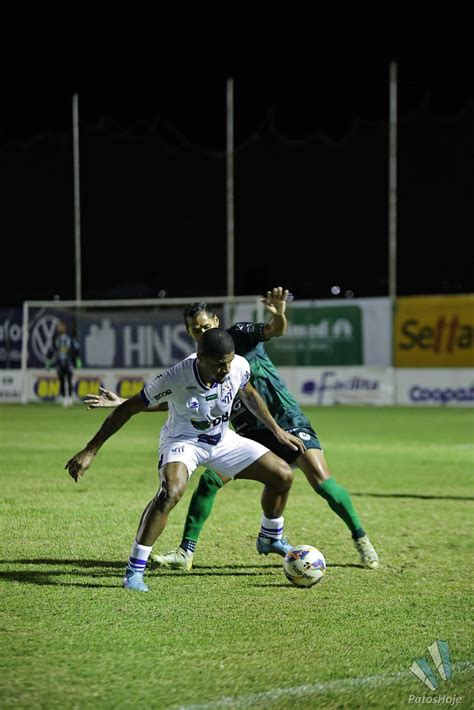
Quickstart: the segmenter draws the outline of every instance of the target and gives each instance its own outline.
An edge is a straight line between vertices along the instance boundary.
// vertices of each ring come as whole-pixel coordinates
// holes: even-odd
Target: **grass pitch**
[[[472,707],[474,703],[472,651],[474,412],[466,409],[352,408],[339,407],[306,410],[323,444],[334,477],[351,492],[356,509],[382,560],[378,571],[363,570],[346,527],[297,471],[285,516],[287,534],[295,544],[313,544],[325,554],[329,569],[322,583],[310,589],[294,589],[285,579],[278,556],[258,557],[254,545],[260,522],[260,484],[243,481],[228,484],[218,495],[213,512],[203,532],[192,572],[149,572],[150,594],[127,593],[120,582],[141,512],[156,490],[157,435],[164,416],[156,414],[138,415],[104,445],[89,473],[76,485],[63,469],[67,459],[87,442],[107,413],[76,406],[66,411],[56,405],[1,406],[2,533],[1,573],[2,623],[0,708],[182,708],[187,710],[254,707],[268,709],[305,708],[396,708],[430,703]],[[438,639],[448,641],[452,668],[452,680],[441,681],[433,692],[408,671],[415,658],[425,657],[435,668],[426,648]],[[178,544],[189,499],[199,476],[197,471],[154,550],[169,550]]]

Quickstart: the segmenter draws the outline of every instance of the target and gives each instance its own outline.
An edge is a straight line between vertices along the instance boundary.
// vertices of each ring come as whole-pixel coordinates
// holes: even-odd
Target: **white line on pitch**
[[[174,706],[175,710],[212,710],[216,708],[243,708],[275,701],[285,698],[294,698],[319,695],[331,691],[348,691],[360,687],[376,687],[396,684],[414,678],[410,672],[406,671],[390,675],[365,676],[356,678],[348,678],[287,688],[275,689],[258,693],[240,696],[227,696],[219,699],[197,704]],[[474,663],[468,661],[453,664],[453,672],[464,673],[474,670]]]

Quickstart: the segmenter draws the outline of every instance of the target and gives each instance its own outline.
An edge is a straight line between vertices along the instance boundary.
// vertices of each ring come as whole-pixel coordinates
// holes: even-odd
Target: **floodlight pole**
[[[226,192],[227,214],[227,296],[234,296],[235,287],[234,282],[235,267],[234,260],[234,158],[234,128],[233,124],[234,120],[233,113],[233,79],[229,78],[227,81],[226,101],[227,105],[227,134],[226,157]]]
[[[81,269],[81,234],[80,211],[80,188],[79,179],[80,175],[79,168],[79,131],[78,108],[78,94],[74,94],[72,107],[73,115],[73,160],[74,182],[74,222],[75,244],[75,295],[76,301],[82,301]]]
[[[394,366],[396,361],[394,336],[395,332],[396,301],[397,295],[397,66],[396,62],[391,62],[389,70],[389,177],[388,214],[388,252],[390,314],[392,322],[391,332],[392,336],[391,354],[392,376],[392,383],[395,403],[397,403],[397,372]]]
[[[397,294],[397,64],[391,61],[390,67],[389,102],[389,175],[388,218],[389,254],[389,294],[393,310],[395,306]]]

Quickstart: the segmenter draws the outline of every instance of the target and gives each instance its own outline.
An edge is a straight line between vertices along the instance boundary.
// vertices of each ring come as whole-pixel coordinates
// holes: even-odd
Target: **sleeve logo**
[[[172,390],[168,389],[154,396],[154,399],[158,401],[162,398],[162,397],[167,396],[172,394]]]

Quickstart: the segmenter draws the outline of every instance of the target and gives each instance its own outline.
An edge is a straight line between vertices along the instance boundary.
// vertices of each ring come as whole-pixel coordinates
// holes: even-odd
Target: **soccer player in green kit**
[[[265,351],[263,343],[271,338],[283,335],[287,328],[286,307],[288,291],[278,287],[267,292],[267,297],[263,301],[272,318],[266,323],[239,322],[227,329],[234,342],[236,354],[244,356],[249,362],[251,369],[251,383],[259,392],[279,426],[300,438],[306,447],[304,454],[283,446],[236,397],[231,414],[231,424],[238,434],[262,443],[288,463],[301,469],[315,492],[327,501],[331,509],[339,516],[349,529],[363,565],[372,570],[379,566],[378,556],[363,527],[346,489],[335,481],[329,469],[316,433],[302,410],[280,378],[275,367]],[[178,569],[191,570],[195,550],[203,526],[210,514],[217,494],[227,480],[212,470],[207,469],[201,476],[191,499],[180,545],[177,549],[165,554],[153,554],[151,558],[157,566]],[[219,319],[205,303],[195,303],[183,310],[187,332],[197,342],[204,331],[219,326]],[[256,541],[257,552],[266,555],[272,552],[283,557],[292,546],[285,537],[275,541],[262,527]],[[102,395],[92,395],[84,401],[92,408],[104,406],[116,406],[123,400],[112,393],[104,390]]]

